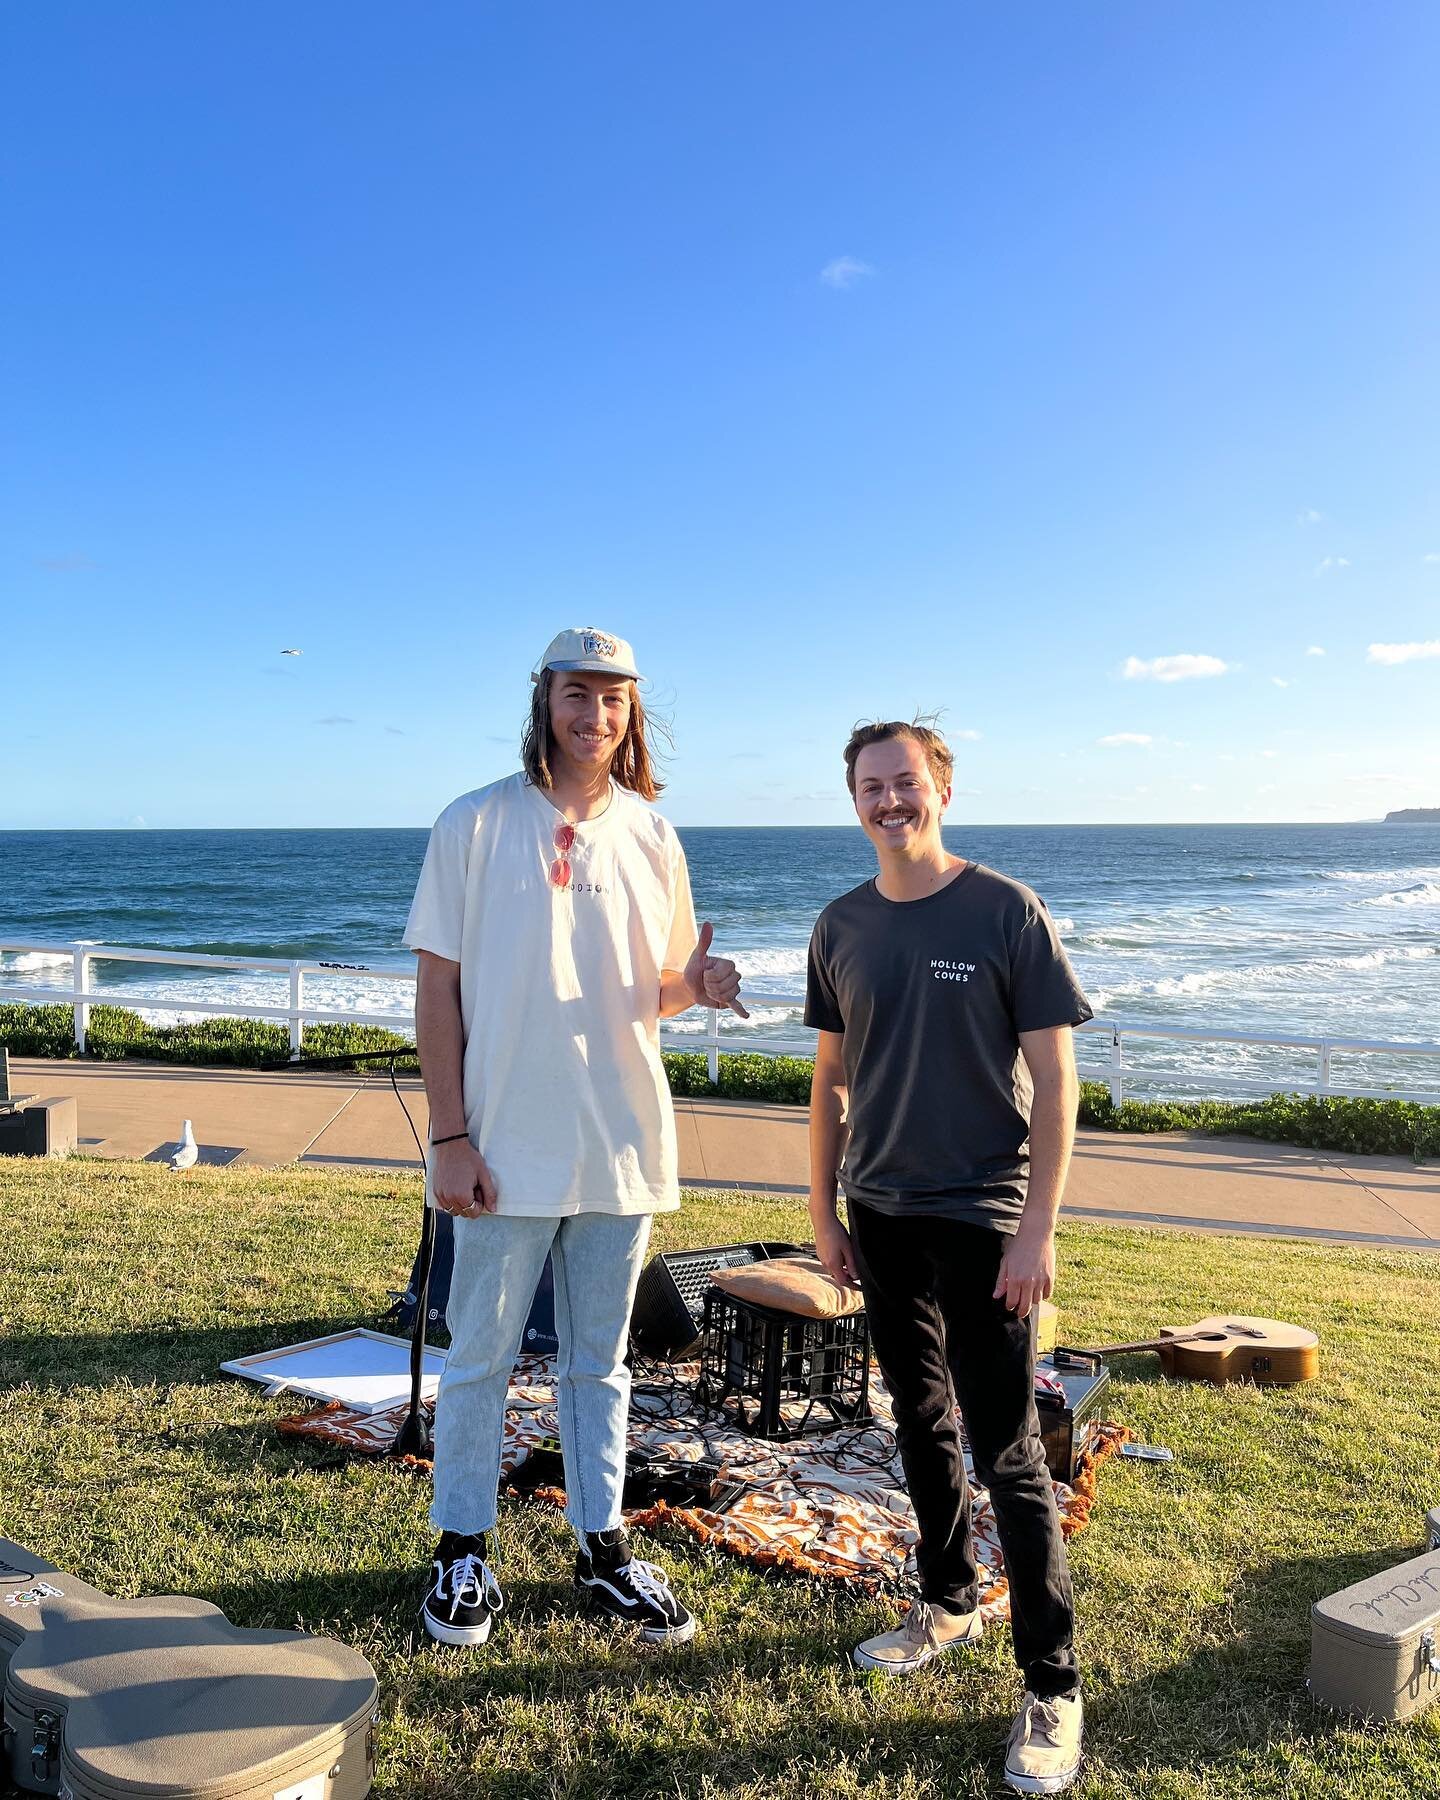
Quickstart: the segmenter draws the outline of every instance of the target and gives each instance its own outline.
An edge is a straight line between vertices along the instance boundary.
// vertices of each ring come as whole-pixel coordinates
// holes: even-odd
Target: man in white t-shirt
[[[455,1217],[455,1264],[447,1316],[452,1342],[436,1405],[434,1526],[442,1533],[422,1617],[429,1636],[445,1644],[483,1644],[503,1603],[486,1547],[494,1527],[505,1399],[528,1312],[547,1254],[552,1259],[558,1348],[557,1393],[569,1518],[580,1542],[574,1581],[593,1603],[665,1645],[689,1640],[695,1623],[658,1566],[633,1557],[621,1519],[629,1393],[627,1328],[653,1213],[679,1207],[674,1116],[658,1043],[658,1021],[694,1005],[739,1007],[735,964],[710,955],[711,927],[697,931],[684,854],[673,828],[645,803],[658,795],[632,650],[626,642],[588,627],[560,632],[536,670],[520,772],[455,800],[435,822],[404,938],[418,956],[417,1040],[430,1110],[429,1202]]]

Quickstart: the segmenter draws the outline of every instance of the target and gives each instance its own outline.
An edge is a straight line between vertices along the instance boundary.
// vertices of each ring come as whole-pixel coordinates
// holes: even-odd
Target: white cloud
[[[1325,648],[1311,644],[1307,649],[1305,653],[1307,657],[1323,657],[1327,654]]]
[[[876,271],[872,265],[848,255],[844,255],[833,260],[821,270],[819,278],[822,283],[836,289],[847,289],[860,279],[874,275]]]
[[[1323,513],[1313,508],[1301,508],[1296,521],[1303,525],[1314,525],[1323,521],[1324,517]]]
[[[1205,793],[1210,790],[1206,785],[1197,783],[1192,783],[1189,790],[1193,793]]]
[[[1122,672],[1124,679],[1152,679],[1163,682],[1218,676],[1227,672],[1230,666],[1219,658],[1204,654],[1182,653],[1159,657],[1146,661],[1133,656],[1127,658]]]
[[[1289,679],[1277,677],[1271,677],[1272,685],[1282,689],[1288,688],[1291,684]]]
[[[1440,552],[1432,552],[1424,554],[1422,561],[1426,564],[1440,564]]]
[[[1124,747],[1128,746],[1147,747],[1154,742],[1150,734],[1122,732],[1106,735],[1097,740],[1098,744],[1104,747]]]
[[[949,732],[945,734],[949,740],[973,742],[981,740],[982,734],[979,730],[966,728]]]
[[[1373,774],[1360,776],[1349,776],[1341,778],[1349,785],[1379,785],[1402,786],[1410,785],[1405,779],[1391,774]]]
[[[1260,755],[1263,759],[1272,760],[1278,758],[1279,752],[1273,749],[1265,749],[1260,751]]]
[[[1412,661],[1430,659],[1440,657],[1440,640],[1430,640],[1423,642],[1399,643],[1372,643],[1367,649],[1367,661],[1377,664],[1392,666]]]
[[[1349,558],[1330,556],[1326,555],[1316,566],[1314,572],[1317,576],[1335,569],[1345,569],[1351,566]]]

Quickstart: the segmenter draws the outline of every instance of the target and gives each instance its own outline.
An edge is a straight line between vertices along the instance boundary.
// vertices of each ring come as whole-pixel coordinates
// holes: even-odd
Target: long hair
[[[656,773],[656,759],[647,734],[651,729],[668,740],[668,730],[663,722],[648,718],[634,681],[627,683],[631,705],[628,727],[612,759],[609,772],[616,784],[652,802],[665,786]],[[550,762],[553,744],[549,707],[549,694],[554,672],[546,668],[534,683],[530,711],[522,736],[521,754],[524,773],[531,784],[547,791],[554,786]]]

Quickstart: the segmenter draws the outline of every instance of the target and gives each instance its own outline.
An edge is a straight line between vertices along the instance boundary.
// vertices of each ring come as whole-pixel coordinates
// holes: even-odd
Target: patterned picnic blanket
[[[761,1563],[869,1589],[911,1587],[917,1534],[896,1446],[889,1398],[878,1378],[872,1377],[873,1422],[774,1443],[745,1434],[730,1418],[696,1399],[696,1365],[662,1366],[637,1372],[632,1393],[629,1448],[643,1457],[679,1463],[718,1464],[725,1484],[743,1483],[742,1492],[723,1511],[662,1502],[626,1513],[628,1522],[647,1527],[674,1525],[700,1540]],[[553,1360],[526,1356],[516,1365],[506,1410],[501,1479],[513,1478],[534,1451],[558,1435]],[[314,1437],[372,1455],[390,1450],[406,1410],[364,1415],[334,1404],[277,1422],[284,1434]],[[974,1527],[981,1572],[982,1608],[988,1619],[1008,1616],[1008,1588],[988,1491],[974,1487]],[[1103,1425],[1075,1485],[1054,1484],[1065,1535],[1083,1528],[1094,1500],[1096,1469],[1130,1435],[1119,1425]],[[563,1492],[542,1485],[536,1496],[563,1504]]]

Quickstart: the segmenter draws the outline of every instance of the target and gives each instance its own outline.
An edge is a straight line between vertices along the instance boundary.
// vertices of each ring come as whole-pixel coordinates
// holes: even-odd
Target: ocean
[[[945,835],[951,849],[1031,884],[1045,898],[1097,1014],[1126,1025],[1291,1036],[1433,1041],[1440,1036],[1440,825],[1084,826],[953,827]],[[427,838],[425,829],[0,832],[0,940],[74,941],[408,968],[400,936]],[[797,1012],[779,1002],[802,991],[809,928],[826,901],[873,874],[872,851],[858,828],[682,828],[699,916],[715,922],[717,950],[739,962],[760,1036],[805,1038]],[[1137,1040],[1125,1050],[1132,1092],[1163,1088],[1167,1076],[1224,1073],[1275,1085],[1313,1072],[1313,1058],[1292,1052]],[[122,1005],[141,992],[162,1000],[151,1016],[170,1020],[162,999],[195,998],[237,1005],[287,1003],[283,975],[180,970],[97,962],[92,980]],[[405,990],[344,969],[306,979],[307,1004],[365,1013],[407,1010]],[[1440,1087],[1440,1063],[1339,1055],[1333,1068],[1337,1084]],[[70,963],[38,953],[0,954],[0,1002],[15,985],[68,986]],[[1098,1070],[1108,1047],[1099,1034],[1085,1034],[1081,1062]],[[685,1016],[670,1025],[679,1036],[702,1028]]]

